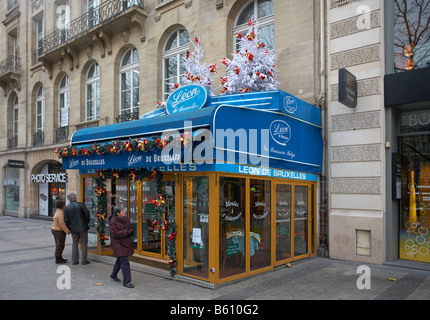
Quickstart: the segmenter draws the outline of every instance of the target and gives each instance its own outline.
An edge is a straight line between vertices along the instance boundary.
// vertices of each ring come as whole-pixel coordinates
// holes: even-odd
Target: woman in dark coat
[[[135,286],[130,283],[131,279],[130,265],[128,257],[134,253],[133,235],[134,231],[129,220],[126,215],[126,210],[120,207],[115,207],[112,215],[110,218],[110,232],[111,242],[114,254],[117,258],[111,275],[109,276],[116,281],[121,281],[116,277],[120,269],[122,270],[123,278],[123,285],[128,288],[132,288]]]

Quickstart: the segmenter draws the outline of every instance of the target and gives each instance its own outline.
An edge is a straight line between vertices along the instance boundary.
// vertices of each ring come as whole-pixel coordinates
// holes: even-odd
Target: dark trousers
[[[127,283],[131,281],[131,277],[130,264],[127,256],[122,256],[124,257],[117,257],[116,260],[113,270],[111,275],[114,277],[117,277],[117,275],[120,269],[121,269],[123,276],[123,283]]]
[[[81,243],[82,261],[82,262],[86,262],[87,260],[87,253],[88,235],[88,231],[84,231],[82,232],[76,233],[72,233],[72,240],[73,238],[72,247],[72,262],[74,263],[78,263],[79,261],[79,242]]]
[[[66,234],[64,231],[56,230],[52,230],[51,228],[52,234],[53,234],[56,246],[55,251],[55,257],[61,257],[65,247]]]

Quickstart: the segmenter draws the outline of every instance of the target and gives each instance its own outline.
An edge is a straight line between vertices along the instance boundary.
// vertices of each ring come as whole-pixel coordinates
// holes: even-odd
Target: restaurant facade
[[[317,183],[322,161],[321,110],[281,90],[211,97],[203,86],[189,85],[177,89],[175,95],[188,94],[195,96],[177,104],[168,102],[165,111],[150,114],[132,122],[79,130],[73,135],[70,147],[59,151],[65,170],[79,170],[82,188],[81,196],[91,213],[94,253],[112,255],[106,218],[112,211],[113,205],[126,208],[134,229],[135,254],[145,257],[166,260],[172,272],[209,282],[216,285],[262,272],[298,259],[316,255],[317,216]],[[161,198],[166,209],[160,214],[157,210]],[[103,193],[106,204],[99,203]],[[106,223],[104,231],[96,227]],[[99,208],[107,208],[106,216]]]

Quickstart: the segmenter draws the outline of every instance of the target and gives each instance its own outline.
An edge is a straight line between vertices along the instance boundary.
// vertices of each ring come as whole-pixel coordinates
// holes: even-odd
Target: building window
[[[69,39],[70,17],[71,11],[69,2],[67,0],[65,1],[58,1],[57,7],[56,10],[57,15],[56,17],[57,21],[56,25],[58,29],[59,31],[60,29],[59,40],[59,44],[65,42]]]
[[[138,53],[136,48],[130,48],[124,55],[121,61],[120,72],[120,115],[128,115],[139,112],[139,60]]]
[[[271,0],[253,0],[246,5],[240,13],[237,18],[233,32],[233,38],[236,41],[236,34],[240,33],[242,34],[246,34],[248,30],[248,20],[251,19],[256,24],[258,24],[258,28],[259,40],[263,42],[270,49],[274,49],[274,9],[273,4]],[[235,47],[237,50],[237,41],[235,43]]]
[[[91,65],[88,71],[86,79],[86,121],[94,120],[100,118],[100,70],[98,62]]]
[[[430,0],[424,0],[420,1],[412,0],[394,0],[394,63],[396,72],[400,72],[415,69],[430,67]]]
[[[69,124],[69,79],[67,75],[64,75],[60,82],[58,94],[59,102],[59,127],[67,127]]]
[[[166,42],[163,52],[163,99],[167,101],[170,91],[170,86],[175,83],[181,83],[181,78],[185,72],[185,59],[187,50],[189,50],[189,37],[188,32],[184,29],[180,29],[172,33]]]
[[[13,101],[13,118],[12,129],[12,133],[13,137],[17,137],[18,133],[18,99],[16,96]]]
[[[100,11],[98,7],[99,7],[99,0],[88,0],[87,6],[88,12],[88,27],[90,28],[100,23]]]
[[[40,132],[44,131],[45,105],[44,87],[41,85],[37,91],[36,96],[36,132]]]

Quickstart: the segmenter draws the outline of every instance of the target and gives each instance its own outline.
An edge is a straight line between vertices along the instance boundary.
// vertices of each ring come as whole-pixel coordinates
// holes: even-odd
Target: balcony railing
[[[12,150],[17,148],[18,140],[18,135],[14,135],[13,137],[8,139],[8,149],[11,150]]]
[[[44,145],[44,131],[38,131],[33,134],[33,146],[40,146]]]
[[[1,62],[0,63],[0,77],[7,73],[7,72],[14,71],[21,71],[21,58],[16,56],[12,56],[12,55]]]
[[[139,113],[137,110],[136,112],[132,112],[120,114],[117,118],[117,121],[118,123],[130,121],[139,119]]]
[[[89,31],[90,29],[114,19],[128,8],[137,7],[144,9],[144,0],[112,0],[110,1],[105,1],[100,5],[94,8],[85,14],[72,21],[62,29],[58,30],[43,38],[41,42],[41,47],[35,50],[33,60],[38,61],[39,57],[55,49],[63,44],[79,37]]]
[[[59,143],[68,141],[69,131],[69,127],[67,126],[62,126],[64,127],[59,127],[56,131],[56,142]]]

